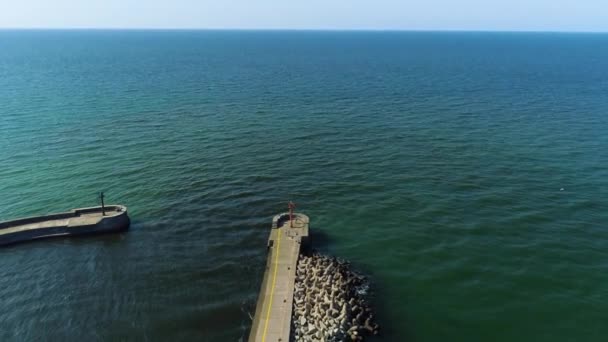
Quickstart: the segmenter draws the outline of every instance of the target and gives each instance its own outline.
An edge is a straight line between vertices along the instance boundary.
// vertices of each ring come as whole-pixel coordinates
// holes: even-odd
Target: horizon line
[[[431,32],[494,33],[554,33],[607,34],[608,31],[576,30],[546,30],[512,29],[507,30],[495,29],[451,29],[447,28],[441,29],[406,29],[384,28],[215,28],[193,27],[0,27],[0,31],[283,31],[306,32],[426,32],[433,33]]]

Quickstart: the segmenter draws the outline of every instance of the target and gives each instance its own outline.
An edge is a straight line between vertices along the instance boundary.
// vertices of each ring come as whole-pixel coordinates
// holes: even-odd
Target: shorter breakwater
[[[62,236],[71,236],[117,232],[127,230],[130,224],[130,220],[127,213],[127,207],[120,205],[110,205],[103,207],[94,207],[74,209],[68,212],[58,213],[19,219],[10,221],[0,222],[0,246],[7,245],[39,239]]]
[[[348,262],[334,257],[314,253],[310,256],[301,255],[297,267],[294,294],[291,340],[308,342],[325,341],[363,341],[366,336],[379,334],[379,326],[375,323],[373,311],[365,297],[368,293],[369,285],[365,277],[352,271]]]

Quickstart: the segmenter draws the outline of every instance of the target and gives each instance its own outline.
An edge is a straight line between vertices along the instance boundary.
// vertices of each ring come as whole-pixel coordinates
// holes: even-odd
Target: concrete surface
[[[294,286],[296,267],[300,253],[309,247],[310,243],[309,228],[309,218],[305,215],[298,213],[294,214],[294,224],[291,228],[287,213],[274,216],[273,225],[268,242],[268,256],[264,275],[256,306],[256,310],[249,338],[250,342],[282,341],[288,342],[290,335]]]
[[[102,215],[101,207],[96,207],[76,209],[69,212],[33,217],[9,221],[0,222],[0,246],[42,238],[56,236],[77,235],[112,232],[126,230],[130,223],[126,207],[118,205],[105,206],[106,210],[106,216]]]

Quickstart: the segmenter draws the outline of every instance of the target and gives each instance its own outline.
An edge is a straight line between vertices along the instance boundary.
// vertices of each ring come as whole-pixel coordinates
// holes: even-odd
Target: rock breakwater
[[[295,282],[291,340],[296,341],[314,342],[319,341],[362,341],[365,336],[378,334],[379,328],[375,322],[373,312],[365,297],[368,291],[369,286],[366,278],[352,271],[348,262],[340,259],[319,254],[314,252],[311,256],[301,255],[297,266]]]

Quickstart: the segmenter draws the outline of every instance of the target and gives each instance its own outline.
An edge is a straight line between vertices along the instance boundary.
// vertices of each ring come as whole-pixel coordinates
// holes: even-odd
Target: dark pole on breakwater
[[[105,216],[105,212],[104,199],[104,193],[102,192],[101,191],[100,196],[102,211],[102,216]]]

